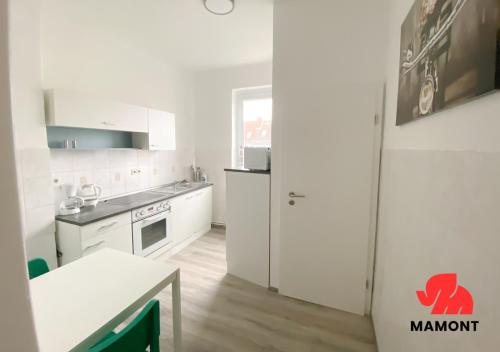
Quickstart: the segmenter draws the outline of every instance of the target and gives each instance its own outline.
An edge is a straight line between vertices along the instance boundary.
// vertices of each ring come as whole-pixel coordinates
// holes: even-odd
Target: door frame
[[[380,88],[377,93],[377,104],[374,119],[375,126],[374,131],[374,148],[372,185],[371,208],[371,214],[369,232],[368,261],[366,286],[365,309],[365,315],[370,317],[372,310],[372,306],[374,286],[375,275],[376,255],[378,235],[380,196],[381,171],[384,136],[386,97],[386,82],[380,83]]]

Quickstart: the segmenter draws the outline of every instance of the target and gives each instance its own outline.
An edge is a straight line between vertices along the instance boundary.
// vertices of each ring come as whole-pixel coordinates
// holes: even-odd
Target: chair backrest
[[[141,312],[128,326],[118,333],[110,337],[106,338],[91,348],[89,352],[144,352],[149,345],[151,352],[159,352],[160,320],[159,316],[160,312],[158,300],[151,300],[144,308]]]
[[[46,261],[41,258],[38,258],[31,260],[28,262],[28,266],[29,278],[33,279],[44,274],[49,272],[49,268]]]

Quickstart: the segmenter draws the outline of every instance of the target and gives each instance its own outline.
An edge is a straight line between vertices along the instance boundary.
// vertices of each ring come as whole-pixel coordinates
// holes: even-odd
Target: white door
[[[273,148],[278,147],[278,164],[274,158],[274,171],[277,164],[279,178],[271,185],[280,187],[280,242],[279,291],[285,295],[359,314],[364,314],[369,251],[374,161],[374,137],[377,129],[373,119],[379,107],[376,96],[380,88],[384,70],[384,37],[379,25],[382,14],[381,6],[373,2],[365,2],[361,9],[357,1],[337,1],[321,0],[311,6],[308,1],[276,1],[274,12],[275,19],[273,83]],[[306,198],[290,198],[290,191]],[[359,22],[366,28],[372,31],[360,30]]]
[[[325,113],[303,115],[297,114],[287,115],[288,121],[283,127],[283,156],[281,198],[281,245],[280,292],[286,295],[323,305],[360,314],[364,313],[367,273],[373,160],[375,97],[365,92],[361,99],[347,109],[340,104]],[[305,198],[294,198],[289,192],[293,192]],[[355,86],[344,88],[358,90]]]

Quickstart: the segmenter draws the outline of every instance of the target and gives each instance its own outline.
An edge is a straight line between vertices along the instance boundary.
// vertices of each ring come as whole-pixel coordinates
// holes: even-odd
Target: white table
[[[164,288],[172,283],[173,324],[174,334],[174,351],[181,351],[180,271],[178,267],[109,249],[103,249],[95,253],[57,269],[30,281],[30,287],[35,326],[37,333],[40,352],[86,351],[139,309]]]

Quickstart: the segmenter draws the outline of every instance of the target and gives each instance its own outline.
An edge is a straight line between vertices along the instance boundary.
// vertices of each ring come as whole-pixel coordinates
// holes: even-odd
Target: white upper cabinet
[[[148,109],[148,118],[149,128],[147,134],[133,134],[133,141],[134,147],[149,150],[176,150],[176,138],[175,115],[171,113],[153,109]]]
[[[175,115],[167,112],[151,109],[148,110],[149,128],[149,150],[175,150],[176,148]]]
[[[84,128],[148,133],[148,109],[144,107],[98,98],[88,96],[83,94],[61,90],[50,90],[45,93],[46,114],[47,126],[54,126]]]

